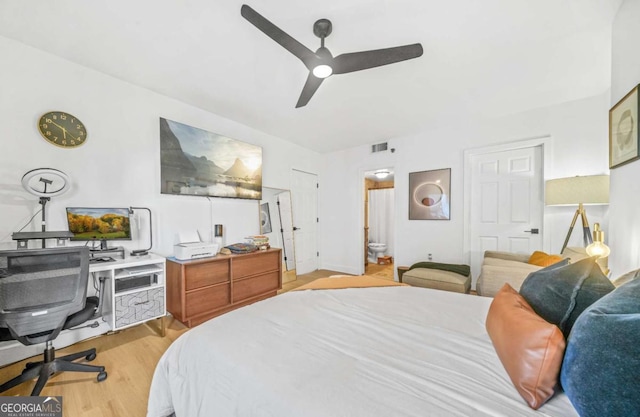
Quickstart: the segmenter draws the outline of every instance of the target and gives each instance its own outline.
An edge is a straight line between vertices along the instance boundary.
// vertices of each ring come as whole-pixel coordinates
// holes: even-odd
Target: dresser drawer
[[[273,251],[275,252],[260,253],[240,257],[232,259],[232,271],[233,279],[239,279],[251,275],[256,275],[272,271],[278,270],[280,265],[280,251]]]
[[[244,299],[263,294],[270,291],[276,291],[280,288],[279,271],[273,272],[240,280],[234,281],[233,286],[233,297],[234,303],[240,302]]]
[[[228,260],[194,264],[185,266],[185,286],[187,291],[218,283],[229,281],[229,264]]]
[[[143,322],[147,320],[163,316],[165,312],[164,293],[163,288],[156,288],[115,297],[115,327],[119,328]]]
[[[223,285],[225,284],[198,290],[187,293],[185,298],[186,314],[187,317],[191,317],[229,305],[231,301],[230,298],[230,290],[229,285]]]
[[[219,255],[215,257],[184,261],[170,259],[167,263],[167,307],[175,318],[189,327],[195,326],[211,318],[225,313],[239,307],[276,295],[281,286],[281,250],[276,248],[247,254],[231,255]]]

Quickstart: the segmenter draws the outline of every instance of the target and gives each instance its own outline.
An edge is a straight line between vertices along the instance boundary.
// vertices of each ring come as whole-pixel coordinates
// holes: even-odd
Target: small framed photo
[[[450,220],[450,194],[451,168],[409,173],[409,220]]]
[[[269,208],[269,203],[262,203],[260,206],[260,233],[262,234],[271,233],[272,231],[271,220]]]
[[[617,103],[609,112],[609,168],[616,168],[640,158],[639,150],[640,146],[640,137],[638,127],[638,113],[640,96],[638,92],[639,85],[634,88]]]

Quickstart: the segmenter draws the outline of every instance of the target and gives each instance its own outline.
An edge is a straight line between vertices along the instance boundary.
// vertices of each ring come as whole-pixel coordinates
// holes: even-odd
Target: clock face
[[[76,147],[84,143],[87,138],[87,133],[84,124],[74,116],[64,112],[58,111],[54,111],[43,114],[40,118],[38,125],[39,130],[42,136],[49,142],[58,146],[67,148]]]

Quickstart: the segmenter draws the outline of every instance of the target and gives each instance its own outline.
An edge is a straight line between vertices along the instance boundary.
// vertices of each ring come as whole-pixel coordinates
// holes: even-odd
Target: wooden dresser
[[[282,286],[281,249],[269,249],[248,254],[228,255],[218,255],[214,257],[188,261],[181,261],[174,258],[168,258],[166,264],[166,276],[167,310],[178,320],[190,328],[211,318],[245,305],[274,296]]]

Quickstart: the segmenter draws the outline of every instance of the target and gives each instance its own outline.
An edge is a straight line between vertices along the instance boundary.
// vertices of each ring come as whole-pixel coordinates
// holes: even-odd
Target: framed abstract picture
[[[615,105],[609,112],[609,164],[610,168],[616,168],[640,158],[639,150],[640,146],[640,136],[638,126],[638,117],[639,99],[638,86],[636,86]]]
[[[450,196],[451,168],[409,173],[409,220],[450,220]]]

